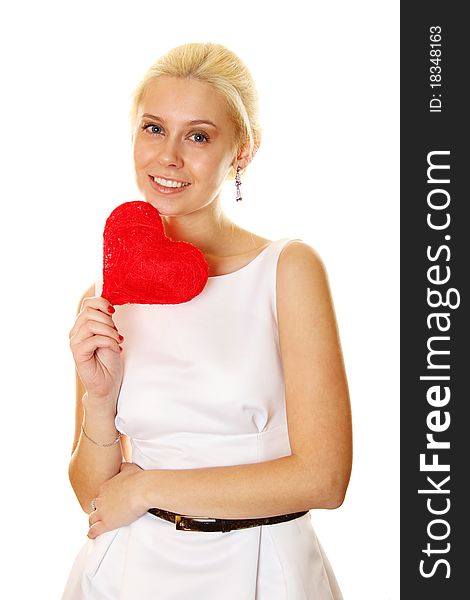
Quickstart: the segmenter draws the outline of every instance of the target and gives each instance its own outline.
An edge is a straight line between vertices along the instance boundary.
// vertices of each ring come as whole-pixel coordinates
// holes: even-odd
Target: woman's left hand
[[[90,527],[86,537],[93,539],[106,532],[131,523],[147,511],[140,493],[140,474],[144,471],[134,463],[123,462],[119,473],[100,486],[98,496],[94,499],[96,508],[89,516],[89,523]]]

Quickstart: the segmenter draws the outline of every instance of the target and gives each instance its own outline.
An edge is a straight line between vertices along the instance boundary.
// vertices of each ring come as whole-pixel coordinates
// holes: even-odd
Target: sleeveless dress
[[[123,351],[124,371],[115,420],[116,428],[132,440],[132,461],[144,469],[182,469],[254,463],[291,455],[287,425],[284,383],[278,336],[276,298],[276,272],[279,254],[291,239],[283,238],[272,242],[244,267],[229,274],[210,277],[201,293],[188,302],[174,305],[116,305],[113,320],[124,337]],[[224,532],[177,531],[174,524],[147,512],[130,524],[87,540],[76,556],[61,600],[342,600],[342,595],[330,565],[313,529],[310,513],[287,522]],[[101,295],[102,279],[101,275],[95,282],[96,295]]]

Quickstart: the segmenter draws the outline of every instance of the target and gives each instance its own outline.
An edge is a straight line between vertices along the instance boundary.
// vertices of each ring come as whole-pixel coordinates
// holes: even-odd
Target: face
[[[236,156],[236,150],[234,146],[235,129],[228,115],[225,99],[208,84],[190,79],[180,79],[166,76],[159,78],[150,84],[139,107],[133,141],[133,148],[136,182],[146,201],[155,206],[162,215],[173,216],[187,214],[207,206],[218,197],[228,171]]]

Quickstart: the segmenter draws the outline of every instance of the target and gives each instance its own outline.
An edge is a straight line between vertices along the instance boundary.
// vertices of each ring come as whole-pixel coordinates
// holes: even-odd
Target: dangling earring
[[[241,183],[240,172],[241,169],[240,166],[237,166],[235,182],[236,186],[236,201],[241,201],[242,199],[240,188]]]

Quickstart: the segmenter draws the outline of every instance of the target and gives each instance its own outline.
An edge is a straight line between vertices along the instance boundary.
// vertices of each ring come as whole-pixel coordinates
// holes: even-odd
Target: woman
[[[176,47],[154,64],[135,92],[131,116],[136,180],[144,199],[159,210],[167,237],[188,242],[201,249],[209,266],[209,278],[203,291],[189,302],[172,305],[112,305],[101,295],[101,279],[84,294],[69,338],[77,370],[76,430],[69,472],[71,484],[84,511],[89,513],[89,538],[76,557],[62,599],[183,600],[264,600],[337,599],[342,597],[333,572],[312,528],[309,509],[339,507],[344,498],[351,471],[351,420],[347,384],[326,272],[316,252],[306,243],[285,238],[272,241],[239,227],[224,214],[219,199],[224,180],[235,177],[237,196],[240,200],[240,178],[260,145],[256,90],[248,70],[236,55],[220,44],[196,43]],[[285,164],[281,169],[285,177],[303,176],[302,170]]]

